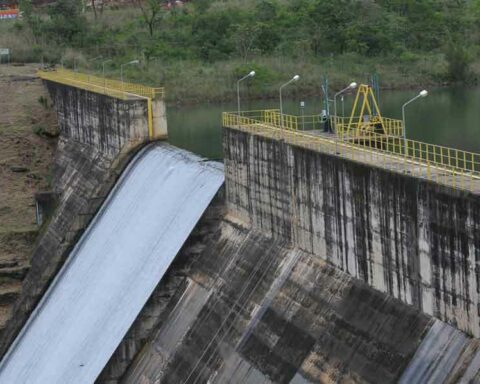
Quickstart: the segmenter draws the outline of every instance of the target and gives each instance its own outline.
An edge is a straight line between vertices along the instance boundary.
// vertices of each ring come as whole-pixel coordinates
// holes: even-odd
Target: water
[[[480,87],[474,88],[442,88],[429,90],[429,97],[421,98],[406,107],[406,117],[407,137],[416,140],[480,153]],[[168,112],[169,135],[171,143],[206,157],[216,159],[222,158],[221,132],[221,112],[237,110],[236,99],[230,103],[197,105],[184,107],[169,107]],[[380,94],[380,108],[383,116],[401,119],[401,108],[403,103],[416,95],[420,89],[405,91],[385,91]],[[242,110],[250,110],[274,108],[279,108],[277,100],[269,100],[249,101],[242,99]],[[320,98],[305,98],[305,115],[317,114],[322,110]],[[284,100],[284,113],[300,115],[300,98],[293,100]],[[348,94],[345,98],[345,112],[349,114],[354,96]],[[342,108],[340,100],[337,98],[337,108],[339,115]],[[333,105],[330,110],[333,114]]]

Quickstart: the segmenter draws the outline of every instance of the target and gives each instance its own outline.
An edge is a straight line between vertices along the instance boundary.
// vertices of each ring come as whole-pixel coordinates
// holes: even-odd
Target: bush
[[[448,65],[448,79],[455,81],[467,81],[471,74],[470,67],[472,62],[472,58],[467,49],[463,46],[459,44],[451,43],[447,47],[445,55]]]

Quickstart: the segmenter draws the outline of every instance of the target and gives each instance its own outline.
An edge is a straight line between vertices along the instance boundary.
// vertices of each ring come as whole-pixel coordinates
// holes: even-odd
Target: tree
[[[252,51],[255,45],[255,44],[259,30],[259,26],[252,24],[253,25],[245,24],[239,24],[231,26],[235,29],[234,38],[236,44],[238,53],[242,58],[245,62],[247,60],[249,55]]]
[[[137,0],[136,2],[138,6],[141,10],[143,19],[147,26],[149,31],[150,37],[153,37],[154,32],[156,27],[160,22],[163,16],[163,2],[159,0],[147,0],[143,1],[141,0]]]
[[[456,81],[466,81],[470,74],[470,65],[472,61],[472,58],[466,48],[460,44],[452,41],[448,44],[445,55],[446,60],[448,64],[448,75],[451,80]]]
[[[42,33],[42,21],[33,11],[32,0],[19,0],[19,7],[24,19],[26,24],[30,30],[32,36],[35,43],[37,44],[38,40]]]
[[[50,21],[47,25],[47,29],[51,36],[59,42],[65,42],[69,44],[73,44],[80,41],[85,35],[87,27],[87,22],[82,12],[82,4],[76,0],[57,0],[56,2],[49,6],[48,13],[50,17]]]

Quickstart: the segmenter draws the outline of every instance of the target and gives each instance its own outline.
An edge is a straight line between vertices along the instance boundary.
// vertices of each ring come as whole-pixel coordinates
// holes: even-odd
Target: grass
[[[332,89],[339,89],[352,81],[367,82],[372,73],[379,73],[382,88],[395,89],[434,85],[442,85],[445,81],[443,75],[447,67],[442,55],[430,55],[405,63],[386,58],[366,58],[352,54],[324,59],[302,58],[290,59],[282,57],[258,57],[247,62],[237,59],[212,63],[205,63],[187,60],[174,62],[156,60],[142,66],[125,68],[124,77],[132,82],[137,82],[153,86],[166,86],[168,101],[174,103],[191,103],[220,101],[233,98],[236,91],[236,81],[241,74],[248,73],[252,68],[258,74],[251,80],[241,85],[247,89],[250,98],[271,98],[277,96],[279,85],[298,73],[302,79],[294,86],[288,88],[287,92],[295,92],[307,95],[314,95],[320,93],[321,79],[322,75],[327,75]],[[118,66],[113,62],[107,70],[107,77],[120,78]],[[101,69],[90,66],[87,70],[101,75]]]

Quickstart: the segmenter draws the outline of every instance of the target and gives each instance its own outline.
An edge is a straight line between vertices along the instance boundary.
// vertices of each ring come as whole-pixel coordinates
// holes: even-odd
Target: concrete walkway
[[[291,131],[275,128],[266,124],[256,124],[250,125],[230,126],[233,128],[249,132],[278,140],[283,140],[289,143],[320,152],[331,154],[395,172],[425,179],[441,184],[458,189],[467,190],[475,194],[480,194],[480,179],[476,176],[466,173],[460,174],[456,174],[447,169],[433,166],[398,155],[382,152],[378,149],[359,146],[348,142],[337,141],[334,134],[324,134],[318,131]]]

